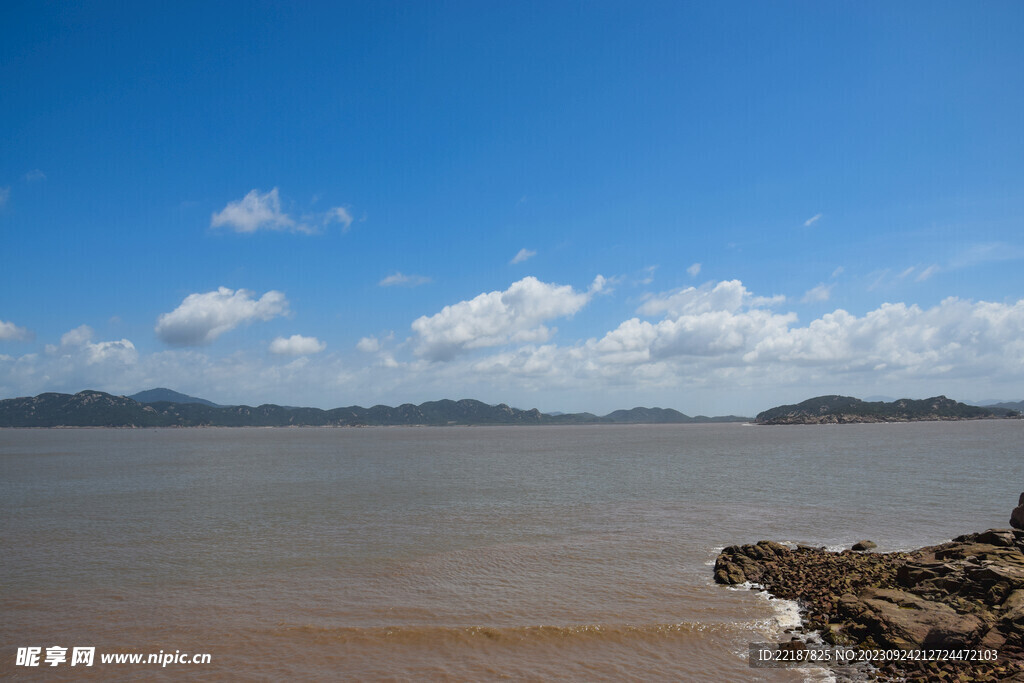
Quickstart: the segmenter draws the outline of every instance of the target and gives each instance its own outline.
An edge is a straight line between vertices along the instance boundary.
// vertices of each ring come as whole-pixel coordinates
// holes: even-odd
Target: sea
[[[754,589],[717,586],[712,579],[714,557],[725,546],[767,539],[841,549],[867,538],[886,551],[936,544],[966,532],[1005,526],[1024,484],[1024,420],[798,426],[732,424],[346,428],[0,429],[0,676],[20,680],[148,680],[559,681],[785,681],[830,680],[825,670],[750,668],[747,658],[749,643],[786,640],[800,617],[795,605]]]

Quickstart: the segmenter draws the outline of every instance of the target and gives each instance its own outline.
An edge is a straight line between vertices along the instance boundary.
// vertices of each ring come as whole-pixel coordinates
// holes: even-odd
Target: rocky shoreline
[[[803,626],[792,633],[793,642],[786,646],[801,649],[815,632],[828,644],[866,650],[930,650],[944,648],[998,651],[997,661],[905,661],[880,665],[868,675],[878,680],[934,681],[1024,681],[1024,529],[992,529],[961,536],[948,543],[921,548],[912,552],[878,553],[849,550],[834,552],[806,546],[790,547],[771,541],[725,548],[716,559],[714,581],[729,585],[756,583],[775,597],[797,601],[801,608]],[[860,542],[867,550],[875,544]]]

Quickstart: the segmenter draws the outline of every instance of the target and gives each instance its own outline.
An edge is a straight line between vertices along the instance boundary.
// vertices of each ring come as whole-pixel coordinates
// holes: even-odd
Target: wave
[[[279,625],[275,630],[280,637],[311,638],[318,641],[334,641],[340,644],[364,641],[390,641],[396,643],[425,643],[456,644],[478,642],[521,644],[536,642],[592,640],[614,642],[675,638],[713,634],[738,635],[764,627],[761,621],[712,623],[694,622],[639,624],[522,625],[518,626],[454,626],[414,625],[379,627],[337,627],[313,625]]]

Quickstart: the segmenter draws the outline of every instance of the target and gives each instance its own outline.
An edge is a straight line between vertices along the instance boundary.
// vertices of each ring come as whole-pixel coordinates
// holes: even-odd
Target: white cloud
[[[208,344],[221,335],[243,323],[259,320],[265,321],[288,313],[288,303],[283,293],[273,290],[269,291],[257,300],[253,298],[253,293],[245,289],[233,290],[221,286],[217,291],[189,294],[176,309],[159,317],[155,332],[164,342],[173,346],[192,346]]]
[[[27,341],[33,339],[33,334],[28,329],[18,326],[11,322],[6,322],[0,319],[0,341]]]
[[[136,363],[138,358],[138,353],[133,343],[127,339],[122,339],[118,341],[107,341],[95,343],[87,343],[85,347],[87,355],[87,365],[115,363],[126,365],[132,365]]]
[[[810,323],[807,327],[788,330],[760,343],[746,359],[752,362],[769,362],[826,364],[836,371],[850,371],[880,368],[922,375],[953,372],[985,377],[995,370],[1020,376],[1024,369],[1024,299],[1011,305],[985,302],[974,303],[949,297],[931,309],[922,309],[915,305],[885,304],[860,318],[840,309]]]
[[[818,221],[823,217],[823,214],[819,213],[804,221],[804,227],[809,227]]]
[[[412,274],[407,275],[400,272],[396,272],[382,279],[378,284],[382,287],[395,286],[417,287],[432,282],[431,278],[425,276]]]
[[[801,300],[802,303],[809,303],[824,302],[830,299],[833,286],[820,283],[805,293]]]
[[[0,187],[0,207],[3,207],[7,202],[9,198],[10,194],[10,187]]]
[[[577,292],[570,286],[544,283],[531,276],[515,282],[506,290],[481,294],[471,300],[444,307],[442,311],[432,316],[422,316],[411,324],[417,336],[416,354],[432,360],[449,360],[470,349],[500,345],[512,342],[520,343],[546,341],[553,332],[542,323],[548,320],[572,315],[584,306],[593,294],[602,290],[606,281],[599,275],[586,293]]]
[[[90,341],[94,335],[94,331],[90,326],[83,324],[65,333],[61,338],[61,346],[65,347],[80,346]]]
[[[537,252],[533,250],[522,248],[517,253],[510,262],[512,264],[517,264],[525,261],[535,256]]]
[[[842,274],[845,270],[843,266],[839,266],[835,268],[830,277],[834,279],[835,278]]]
[[[600,338],[569,346],[527,344],[473,361],[472,371],[485,374],[501,387],[520,386],[548,392],[570,388],[590,395],[603,389],[677,392],[682,388],[732,394],[738,403],[753,392],[759,393],[762,408],[775,403],[781,386],[806,394],[848,391],[842,387],[858,386],[873,394],[883,389],[920,395],[977,391],[977,387],[1007,382],[1011,392],[1024,380],[1024,299],[1014,304],[963,301],[951,297],[930,310],[904,304],[887,304],[859,318],[840,309],[798,327],[795,313],[776,313],[753,305],[759,298],[743,292],[748,303],[735,307],[735,299],[716,298],[713,288],[687,312],[669,311],[662,321],[627,320]]]
[[[692,277],[697,277],[701,271],[702,266],[701,263],[695,263],[687,268],[687,273]]]
[[[297,229],[296,222],[281,210],[278,188],[275,188],[263,195],[256,189],[251,190],[242,200],[229,202],[220,212],[212,214],[210,227],[227,226],[239,233],[251,233],[261,229],[283,230],[282,229]]]
[[[0,395],[31,395],[45,391],[77,391],[87,387],[127,394],[151,386],[195,387],[187,392],[223,402],[271,403],[331,407],[466,397],[550,410],[609,410],[631,405],[661,405],[689,412],[750,414],[775,404],[819,394],[929,396],[941,393],[961,399],[983,392],[1013,398],[1024,385],[1024,299],[1015,303],[977,302],[950,298],[928,309],[905,303],[886,304],[859,316],[840,309],[803,323],[776,298],[758,297],[735,280],[670,293],[642,302],[658,319],[631,318],[594,337],[555,343],[545,323],[581,309],[597,287],[584,292],[527,278],[502,291],[484,294],[417,321],[412,338],[385,351],[390,335],[362,338],[356,348],[374,357],[350,367],[336,354],[324,353],[284,364],[261,353],[241,351],[220,357],[192,349],[140,354],[128,340],[95,343],[86,325],[64,334],[62,346],[49,346],[47,353],[0,357]]]
[[[714,284],[710,283],[697,287],[688,287],[648,297],[638,310],[642,315],[653,316],[667,313],[669,317],[675,317],[719,310],[736,311],[745,306],[771,306],[784,302],[785,298],[780,295],[768,298],[762,297],[754,297],[737,279]]]
[[[38,169],[34,169],[25,174],[25,180],[29,182],[41,181],[46,179],[46,174],[42,171]]]
[[[282,355],[295,355],[300,356],[318,353],[322,351],[326,348],[326,344],[315,337],[307,337],[296,334],[288,338],[280,337],[275,338],[270,344],[269,349],[272,353]]]
[[[334,207],[327,211],[324,221],[326,225],[335,222],[340,223],[344,232],[349,230],[354,219],[346,207]]]
[[[928,279],[937,272],[939,271],[939,267],[933,264],[929,266],[919,273],[915,279],[918,282],[922,282]]]
[[[374,353],[380,350],[380,341],[375,337],[364,337],[360,339],[356,346],[357,350],[366,353]]]

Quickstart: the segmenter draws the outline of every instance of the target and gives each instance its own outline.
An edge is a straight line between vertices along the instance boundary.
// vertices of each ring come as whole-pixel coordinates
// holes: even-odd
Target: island
[[[966,404],[941,396],[918,400],[902,399],[890,402],[871,402],[852,397],[836,395],[827,395],[809,399],[798,404],[779,406],[759,413],[754,420],[758,425],[831,424],[926,421],[983,419],[1020,417],[1020,412],[1009,408],[994,406],[981,407]]]

